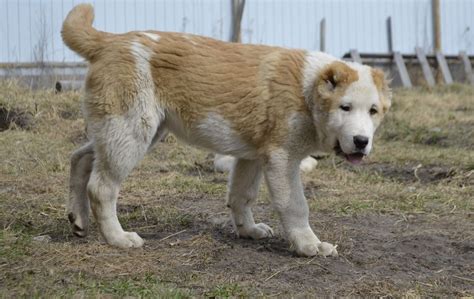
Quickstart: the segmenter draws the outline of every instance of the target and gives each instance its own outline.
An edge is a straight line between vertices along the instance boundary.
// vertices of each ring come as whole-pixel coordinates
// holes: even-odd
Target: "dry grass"
[[[13,82],[0,82],[0,107],[24,110],[32,115],[34,126],[30,131],[14,127],[0,133],[0,285],[2,297],[95,296],[179,297],[200,296],[216,297],[239,296],[331,294],[335,295],[462,296],[472,295],[472,259],[466,263],[464,257],[472,257],[473,227],[472,223],[474,184],[474,88],[460,85],[434,89],[399,90],[395,92],[393,109],[378,134],[375,151],[364,167],[351,167],[336,158],[323,159],[314,172],[305,176],[305,190],[312,213],[312,222],[323,238],[340,244],[341,259],[302,259],[293,257],[282,238],[264,242],[238,240],[233,237],[224,205],[226,176],[212,171],[212,163],[207,153],[179,144],[171,137],[144,160],[125,183],[120,196],[120,218],[126,228],[138,231],[148,241],[143,249],[126,251],[118,250],[103,244],[94,226],[89,237],[83,240],[72,238],[64,212],[70,154],[85,138],[78,93],[55,94],[51,91],[30,91]],[[276,216],[269,211],[267,191],[262,187],[256,214],[257,219],[269,222],[279,231]],[[412,244],[420,244],[428,251],[411,261],[409,256]],[[390,248],[396,255],[398,248],[406,249],[398,259],[386,255]],[[49,234],[52,242],[36,242],[33,237]],[[370,256],[359,254],[358,238]],[[383,239],[385,235],[390,235],[394,243]]]

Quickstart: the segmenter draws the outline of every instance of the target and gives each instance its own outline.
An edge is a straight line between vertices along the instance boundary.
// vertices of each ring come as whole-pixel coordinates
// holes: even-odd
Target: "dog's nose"
[[[369,139],[370,138],[361,135],[357,135],[353,137],[353,139],[354,143],[357,149],[362,150],[367,146]]]

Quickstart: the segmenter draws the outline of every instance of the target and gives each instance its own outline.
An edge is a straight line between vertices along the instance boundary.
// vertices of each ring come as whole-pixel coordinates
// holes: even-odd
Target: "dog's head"
[[[336,61],[324,67],[314,83],[313,92],[313,116],[317,129],[321,132],[324,150],[333,150],[338,154],[345,157],[349,162],[356,163],[361,162],[363,157],[369,154],[372,148],[374,134],[391,104],[391,93],[383,71],[359,64]]]

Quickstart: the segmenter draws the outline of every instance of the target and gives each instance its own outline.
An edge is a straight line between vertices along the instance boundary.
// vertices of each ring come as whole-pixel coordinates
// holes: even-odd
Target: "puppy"
[[[308,219],[308,208],[299,174],[299,166],[302,159],[312,152],[334,152],[357,164],[372,150],[374,132],[390,107],[390,92],[382,72],[364,65],[345,62],[324,53],[257,45],[234,44],[188,34],[148,31],[113,34],[99,31],[93,28],[93,7],[84,4],[76,6],[69,14],[62,27],[62,36],[66,45],[90,62],[86,79],[83,109],[91,141],[75,151],[71,159],[69,218],[74,233],[81,237],[87,234],[89,203],[102,235],[109,244],[123,248],[143,246],[143,240],[134,232],[124,231],[117,218],[116,206],[120,185],[131,171],[160,137],[168,131],[191,144],[218,153],[235,157],[235,164],[231,172],[227,201],[237,236],[256,239],[271,237],[274,232],[265,223],[255,223],[251,208],[255,201],[262,176],[266,180],[273,205],[279,215],[285,235],[298,255],[304,256],[325,255],[337,255],[336,247],[320,241],[311,228]]]

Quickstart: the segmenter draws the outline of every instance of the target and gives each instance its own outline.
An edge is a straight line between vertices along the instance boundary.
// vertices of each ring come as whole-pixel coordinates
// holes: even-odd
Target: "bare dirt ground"
[[[171,136],[143,161],[123,186],[118,206],[121,223],[128,230],[136,231],[147,241],[142,249],[118,250],[103,243],[93,222],[88,238],[78,239],[71,235],[64,209],[67,196],[68,158],[71,151],[85,140],[77,93],[56,94],[48,91],[28,91],[11,82],[3,82],[0,89],[0,108],[15,111],[16,115],[29,114],[30,126],[10,124],[0,137],[0,296],[49,297],[222,297],[297,297],[318,296],[468,297],[474,295],[474,149],[474,88],[459,85],[431,90],[419,89],[410,91],[400,90],[395,93],[393,110],[380,129],[374,154],[360,168],[331,157],[321,160],[316,170],[304,175],[305,191],[311,211],[311,224],[321,239],[338,245],[339,258],[303,258],[295,256],[282,236],[277,217],[271,209],[266,188],[262,187],[254,213],[257,219],[272,226],[278,234],[270,240],[255,241],[236,238],[232,231],[225,204],[226,175],[214,172],[208,153],[182,145]]]

